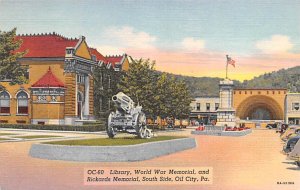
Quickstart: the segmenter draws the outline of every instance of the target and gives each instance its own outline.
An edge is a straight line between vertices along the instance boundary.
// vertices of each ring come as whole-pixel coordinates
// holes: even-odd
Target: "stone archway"
[[[255,95],[247,98],[239,104],[239,105],[236,110],[236,115],[241,119],[266,120],[282,120],[283,118],[283,111],[279,104],[273,99],[270,97],[263,95]]]

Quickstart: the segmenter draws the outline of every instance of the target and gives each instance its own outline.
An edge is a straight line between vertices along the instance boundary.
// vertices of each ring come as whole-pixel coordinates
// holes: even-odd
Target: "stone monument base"
[[[236,125],[236,123],[235,110],[229,110],[231,109],[225,110],[221,110],[223,109],[219,110],[218,109],[217,116],[217,125],[219,126],[223,126],[227,125],[229,127],[235,127]]]

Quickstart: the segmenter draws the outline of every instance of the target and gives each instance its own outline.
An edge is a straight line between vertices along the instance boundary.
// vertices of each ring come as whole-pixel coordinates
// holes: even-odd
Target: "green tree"
[[[188,90],[184,82],[182,81],[176,81],[175,78],[172,78],[171,81],[171,87],[172,99],[170,112],[173,117],[176,118],[180,119],[187,118],[190,111],[190,103],[192,100],[192,99]]]
[[[158,111],[157,115],[161,116],[163,118],[170,117],[180,119],[187,118],[190,111],[190,103],[192,99],[191,99],[189,91],[187,88],[186,84],[182,81],[178,80],[173,76],[169,76],[165,73],[163,73],[160,77],[157,83],[157,93],[156,99],[159,104],[158,107]]]
[[[189,92],[184,82],[183,81],[179,81],[174,77],[170,77],[165,73],[161,73],[154,70],[155,62],[150,62],[150,59],[145,60],[142,59],[134,61],[130,65],[129,70],[124,76],[121,81],[119,86],[121,91],[130,96],[133,100],[143,106],[143,110],[146,114],[148,118],[150,117],[154,119],[158,116],[164,118],[168,117],[179,118],[183,118],[188,116],[189,110],[189,105],[191,100]]]
[[[123,71],[115,71],[113,67],[109,67],[109,68],[104,64],[102,64],[102,65],[95,68],[94,73],[94,105],[95,115],[98,119],[103,118],[107,118],[109,114],[112,110],[114,110],[113,102],[111,100],[112,96],[116,94],[119,90],[117,85],[121,79],[123,75]]]
[[[20,46],[22,42],[21,40],[16,40],[16,28],[15,28],[10,31],[4,32],[5,31],[0,31],[0,81],[9,81],[10,85],[18,84],[22,84],[27,82],[26,75],[27,71],[27,67],[20,65],[19,61],[18,60],[23,57],[23,55],[27,52],[16,52],[16,51]],[[0,90],[4,88],[0,83]]]
[[[170,89],[171,82],[167,79],[169,78],[166,73],[162,73],[159,77],[159,78],[156,84],[156,92],[154,97],[155,99],[156,105],[156,109],[155,116],[160,116],[161,118],[165,118],[171,115],[169,113],[170,111],[170,105],[172,101],[171,98],[172,100]]]
[[[119,85],[119,89],[127,95],[132,98],[133,101],[138,104],[143,106],[143,110],[147,116],[153,117],[155,113],[155,106],[153,105],[155,101],[154,97],[155,93],[156,83],[158,75],[154,71],[154,67],[155,63],[154,61],[150,62],[150,60],[138,59],[140,60],[133,60],[130,64],[129,69],[121,80]]]

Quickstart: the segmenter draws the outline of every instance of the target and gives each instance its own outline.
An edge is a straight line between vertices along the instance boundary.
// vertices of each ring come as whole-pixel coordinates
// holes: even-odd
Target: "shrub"
[[[0,128],[4,128],[21,129],[26,129],[45,130],[50,130],[69,131],[84,131],[91,132],[100,131],[104,131],[106,128],[104,123],[95,123],[97,124],[92,124],[79,126],[71,125],[46,125],[28,124],[0,124]]]

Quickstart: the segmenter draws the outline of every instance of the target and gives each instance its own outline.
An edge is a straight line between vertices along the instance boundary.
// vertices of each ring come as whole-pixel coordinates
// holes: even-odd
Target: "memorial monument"
[[[220,103],[219,108],[217,111],[217,125],[220,126],[224,126],[226,125],[230,127],[235,127],[236,125],[236,119],[235,110],[233,107],[233,88],[234,86],[233,81],[229,80],[230,79],[226,79],[222,81],[221,80],[219,85],[220,91],[219,90],[220,96]]]
[[[220,101],[219,108],[217,111],[217,125],[219,126],[223,126],[227,125],[229,127],[235,127],[236,125],[236,113],[234,108],[233,107],[233,89],[234,85],[232,80],[228,79],[228,64],[229,64],[235,67],[235,61],[231,59],[227,54],[226,56],[226,61],[227,59],[226,68],[226,78],[222,81],[220,81],[219,88],[219,93]]]

